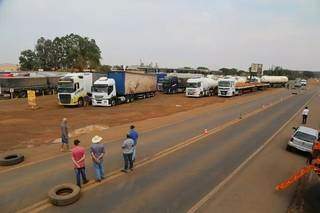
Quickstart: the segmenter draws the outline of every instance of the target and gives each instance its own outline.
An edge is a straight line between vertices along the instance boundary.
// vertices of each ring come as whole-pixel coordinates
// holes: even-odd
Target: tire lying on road
[[[48,193],[49,199],[52,204],[58,206],[64,206],[69,205],[77,201],[80,197],[80,191],[81,191],[80,187],[74,184],[69,184],[68,183],[64,184],[58,185],[52,188]]]
[[[8,154],[10,155],[5,155],[0,157],[0,165],[3,166],[8,166],[17,164],[22,162],[23,160],[24,162],[24,156],[20,154]]]

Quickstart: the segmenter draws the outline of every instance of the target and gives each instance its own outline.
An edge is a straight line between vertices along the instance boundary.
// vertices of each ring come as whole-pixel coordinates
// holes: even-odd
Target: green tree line
[[[312,78],[317,77],[317,74],[315,72],[309,71],[297,71],[281,68],[283,67],[278,66],[272,69],[264,71],[264,75],[281,76],[289,76],[287,77],[291,80],[293,80],[297,78]]]
[[[19,60],[21,70],[36,70],[40,69],[47,70],[77,70],[81,71],[85,69],[95,69],[100,66],[101,52],[94,39],[91,39],[87,37],[82,37],[78,35],[74,34],[69,34],[69,35],[58,37],[52,40],[42,37],[37,40],[34,50],[27,49],[22,51],[20,55]]]

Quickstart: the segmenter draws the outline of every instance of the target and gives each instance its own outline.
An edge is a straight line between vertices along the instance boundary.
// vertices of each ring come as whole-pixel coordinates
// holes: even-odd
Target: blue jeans
[[[83,183],[87,182],[86,174],[85,169],[85,167],[81,167],[83,168],[75,168],[76,180],[78,186],[81,187],[81,176],[82,178]]]
[[[98,162],[100,163],[93,162],[93,166],[95,171],[97,181],[98,180],[100,180],[104,178],[104,168],[103,161]]]
[[[128,165],[131,170],[133,168],[133,164],[132,157],[133,153],[123,153],[124,163],[124,169],[127,170],[128,170]]]

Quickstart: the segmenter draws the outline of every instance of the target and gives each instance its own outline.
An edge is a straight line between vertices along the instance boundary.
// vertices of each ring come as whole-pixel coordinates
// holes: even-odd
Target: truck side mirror
[[[292,128],[295,132],[297,129],[297,127],[292,127]]]

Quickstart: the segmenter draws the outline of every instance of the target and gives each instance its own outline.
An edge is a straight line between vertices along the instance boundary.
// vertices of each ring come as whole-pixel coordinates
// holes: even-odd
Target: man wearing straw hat
[[[96,177],[96,181],[99,182],[103,179],[104,179],[104,169],[103,158],[105,153],[105,149],[103,144],[99,142],[101,142],[103,138],[97,135],[92,138],[92,144],[90,148],[90,151],[93,163],[93,166],[95,170]]]

